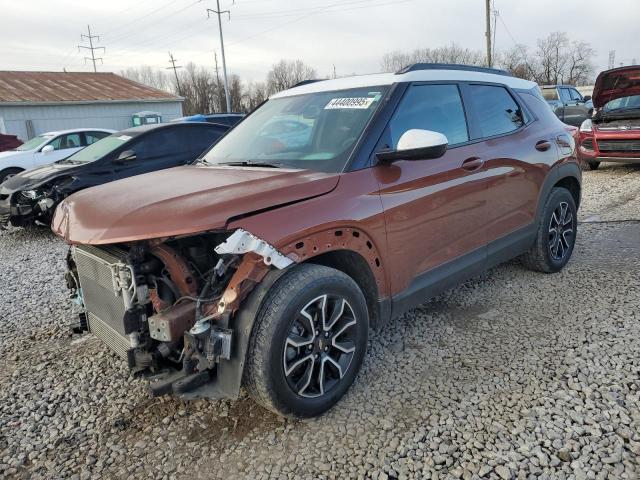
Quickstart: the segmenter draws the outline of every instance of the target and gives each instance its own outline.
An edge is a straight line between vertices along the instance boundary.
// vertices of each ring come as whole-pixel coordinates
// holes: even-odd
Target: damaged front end
[[[14,226],[29,226],[35,224],[49,225],[56,206],[59,201],[57,192],[52,189],[42,189],[36,189],[20,191],[4,196],[0,195],[0,224],[5,226],[10,223]]]
[[[284,269],[294,262],[262,240],[241,229],[232,233],[218,232],[163,241],[151,241],[105,246],[76,245],[71,248],[68,260],[67,282],[75,302],[83,308],[75,330],[89,330],[110,346],[112,350],[127,361],[132,372],[149,376],[151,390],[154,395],[174,394],[184,398],[210,397],[237,397],[244,361],[237,357],[245,350],[240,344],[247,339],[246,331],[239,332],[234,317],[242,301],[271,268]],[[232,377],[219,382],[221,374]]]

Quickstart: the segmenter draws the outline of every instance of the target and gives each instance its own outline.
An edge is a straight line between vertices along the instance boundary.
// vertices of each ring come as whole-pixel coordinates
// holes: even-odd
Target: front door
[[[575,89],[567,87],[559,87],[560,93],[564,106],[564,122],[570,125],[576,126],[580,126],[585,119],[589,117],[589,109],[586,105],[581,95]]]
[[[380,196],[384,210],[387,231],[391,289],[396,293],[410,289],[415,290],[426,272],[473,252],[476,263],[484,259],[486,239],[483,214],[486,203],[486,175],[481,158],[477,158],[475,145],[468,145],[469,135],[464,108],[458,84],[414,84],[408,88],[378,145],[377,150],[389,147],[395,148],[401,135],[409,129],[422,129],[440,132],[448,138],[449,148],[442,158],[394,162],[390,164],[379,164],[373,169],[380,186]]]

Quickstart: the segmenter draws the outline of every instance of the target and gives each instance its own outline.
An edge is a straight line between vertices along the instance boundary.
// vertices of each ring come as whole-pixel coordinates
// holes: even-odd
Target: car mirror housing
[[[418,129],[410,129],[402,134],[395,150],[391,149],[383,150],[376,153],[376,158],[382,162],[391,162],[401,160],[422,160],[439,158],[443,156],[447,149],[448,143],[448,139],[444,134],[434,131]]]
[[[587,95],[583,97],[583,101],[586,102],[590,101],[593,98],[589,95]]]
[[[54,147],[51,145],[45,145],[41,150],[42,153],[45,154],[49,153],[53,151],[54,151]]]
[[[116,160],[117,161],[115,162],[122,163],[134,160],[137,158],[136,153],[132,150],[123,150],[119,155]]]

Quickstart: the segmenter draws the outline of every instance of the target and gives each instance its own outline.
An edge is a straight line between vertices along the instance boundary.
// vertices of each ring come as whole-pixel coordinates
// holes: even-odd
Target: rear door
[[[426,83],[409,85],[375,150],[395,148],[402,134],[411,129],[424,129],[440,132],[447,136],[449,143],[448,151],[441,158],[395,162],[391,164],[379,163],[373,168],[380,185],[380,196],[384,210],[387,232],[391,286],[393,291],[422,289],[427,272],[474,251],[476,264],[468,265],[469,276],[481,268],[484,261],[486,239],[483,214],[486,201],[486,173],[474,145],[470,145],[465,109],[458,85],[454,83],[433,84]]]
[[[487,232],[489,243],[517,241],[514,237],[520,234],[526,237],[529,232],[520,229],[531,226],[535,216],[539,191],[548,170],[548,165],[557,159],[554,131],[545,131],[529,110],[514,93],[504,86],[493,84],[467,84],[464,89],[465,101],[470,106],[471,129],[473,139],[477,141],[475,148],[478,155],[485,159],[484,166],[486,170],[488,185],[486,200],[482,214]],[[488,253],[492,253],[492,246]]]

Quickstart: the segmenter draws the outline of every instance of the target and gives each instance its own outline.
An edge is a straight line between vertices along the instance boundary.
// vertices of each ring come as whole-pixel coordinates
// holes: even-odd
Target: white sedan
[[[95,128],[89,129],[85,128],[44,133],[33,138],[14,150],[0,152],[0,184],[8,178],[22,171],[61,160],[89,145],[115,132],[114,130]]]

